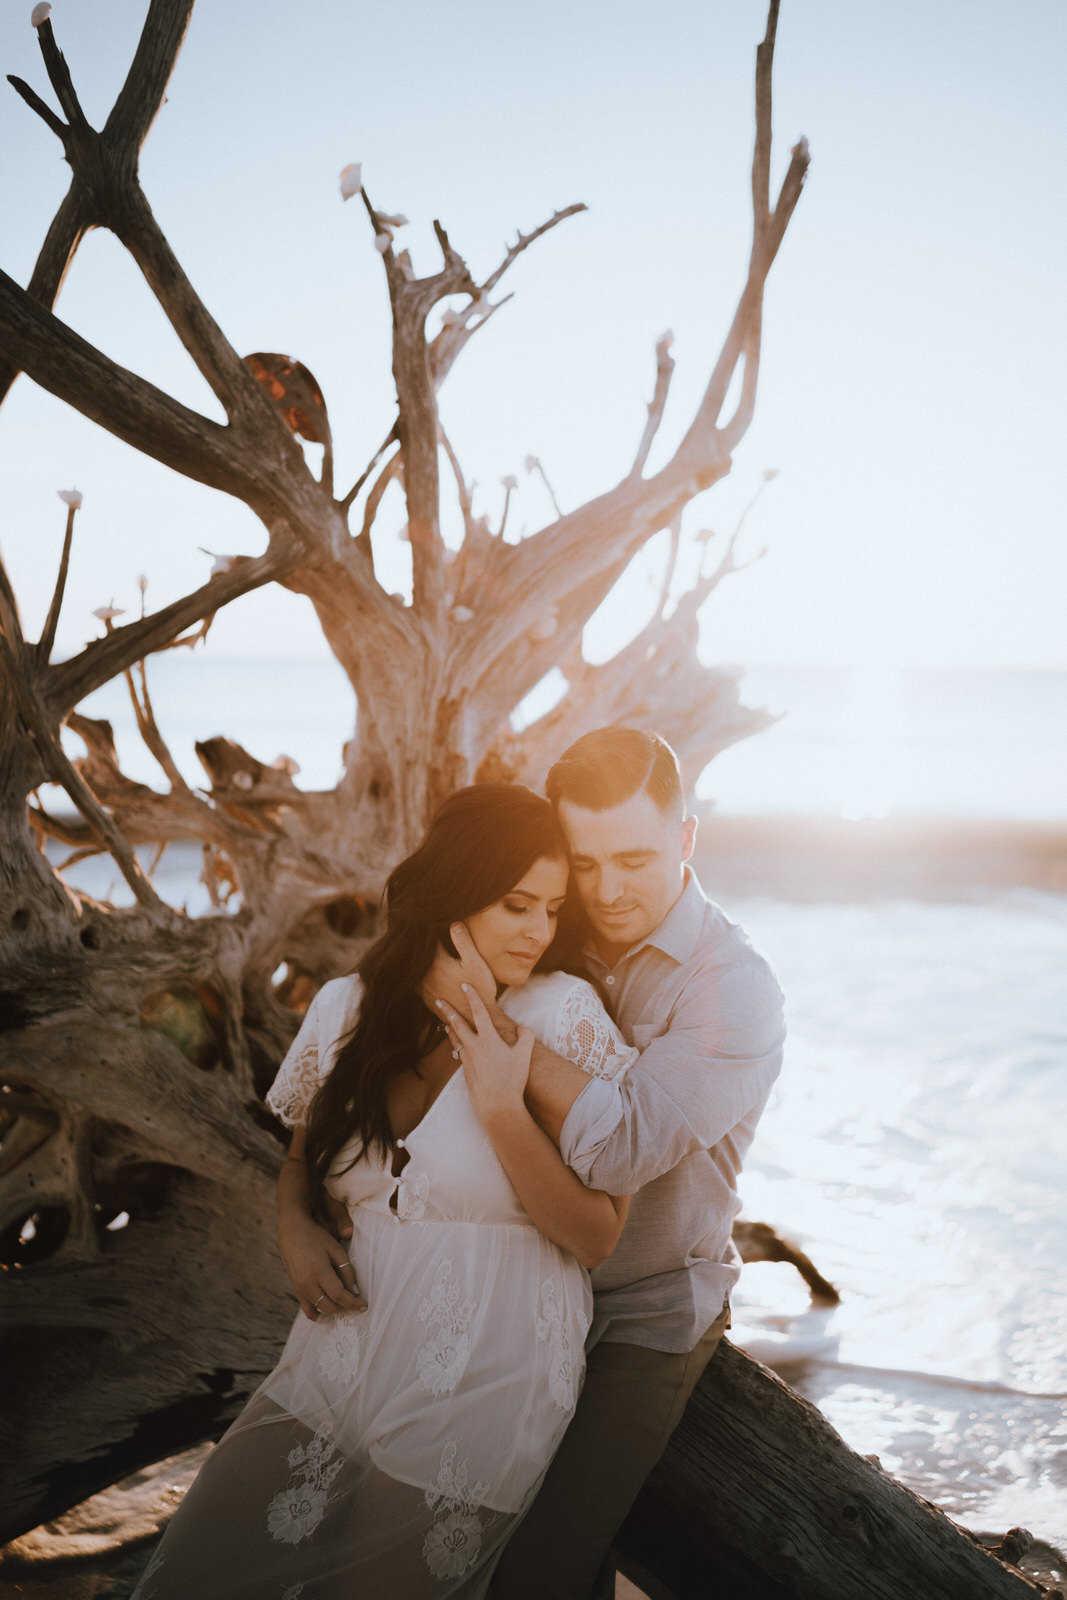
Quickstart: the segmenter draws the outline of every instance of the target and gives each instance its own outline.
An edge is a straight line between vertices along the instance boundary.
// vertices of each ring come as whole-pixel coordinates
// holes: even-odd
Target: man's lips
[[[608,919],[621,918],[631,915],[637,909],[635,905],[621,908],[597,908],[592,915]]]

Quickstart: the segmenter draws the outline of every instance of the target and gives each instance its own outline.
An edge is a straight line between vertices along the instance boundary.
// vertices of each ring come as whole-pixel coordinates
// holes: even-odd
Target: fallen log
[[[702,1378],[663,1459],[646,1484],[615,1542],[619,1569],[654,1600],[920,1600],[1026,1600],[1059,1595],[1003,1563],[939,1510],[846,1445],[818,1410],[767,1369],[724,1340]],[[1009,1554],[1021,1551],[1023,1540],[1005,1541]]]

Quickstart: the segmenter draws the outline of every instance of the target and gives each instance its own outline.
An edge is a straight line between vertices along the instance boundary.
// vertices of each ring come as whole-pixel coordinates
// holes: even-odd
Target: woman
[[[325,1600],[482,1595],[503,1542],[534,1494],[576,1405],[592,1303],[587,1269],[609,1254],[621,1231],[628,1203],[585,1188],[526,1112],[522,1098],[533,1035],[597,1075],[617,1077],[633,1059],[590,985],[554,967],[550,948],[568,885],[563,841],[549,803],[520,786],[484,785],[462,790],[443,805],[421,847],[392,873],[386,889],[387,929],[352,977],[326,984],[315,999],[267,1099],[295,1134],[279,1188],[279,1240],[303,1307],[278,1364],[213,1453],[172,1523],[138,1590],[140,1600]],[[462,921],[524,1029],[497,1082],[468,1082],[440,1020],[420,999],[420,986],[456,921]],[[344,1202],[353,1223],[349,1251],[311,1220],[324,1193]],[[356,1283],[367,1309],[331,1314],[352,1299]]]

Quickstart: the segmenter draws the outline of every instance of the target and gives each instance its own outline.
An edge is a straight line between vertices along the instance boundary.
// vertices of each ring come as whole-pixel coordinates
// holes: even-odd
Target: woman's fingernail
[[[461,984],[461,989],[465,994],[469,992],[469,985],[465,982]]]

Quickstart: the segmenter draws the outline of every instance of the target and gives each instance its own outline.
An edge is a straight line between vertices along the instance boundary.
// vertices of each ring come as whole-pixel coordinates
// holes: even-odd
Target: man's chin
[[[639,917],[632,912],[620,917],[596,916],[590,915],[590,921],[598,937],[606,943],[616,945],[630,945],[639,941],[645,933]]]

